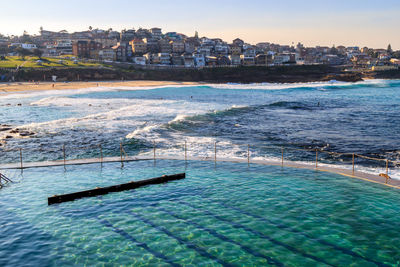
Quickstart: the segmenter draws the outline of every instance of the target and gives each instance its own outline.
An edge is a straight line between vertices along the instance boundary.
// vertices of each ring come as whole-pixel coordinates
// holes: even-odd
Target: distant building
[[[342,64],[342,59],[336,55],[332,55],[328,54],[329,55],[324,55],[323,59],[323,63],[325,64],[332,65],[338,65]]]
[[[184,60],[182,56],[180,55],[173,55],[171,59],[171,61],[172,65],[179,66],[183,66],[184,64]]]
[[[206,56],[206,61],[205,61],[207,66],[214,67],[218,65],[218,61],[217,57],[213,56]]]
[[[120,44],[118,44],[112,48],[115,51],[116,61],[124,62],[127,61],[127,51],[126,46],[119,43]]]
[[[172,52],[174,53],[181,54],[185,52],[185,45],[183,41],[171,41],[170,43],[172,48]]]
[[[244,55],[244,54],[240,56],[242,65],[247,66],[255,65],[255,56],[249,55]]]
[[[136,38],[129,42],[130,46],[131,44],[133,54],[138,55],[142,55],[146,53],[147,51],[147,45],[143,40],[139,38]]]
[[[160,53],[171,53],[172,51],[172,46],[168,40],[163,39],[158,42],[160,51],[162,52]]]
[[[242,53],[242,47],[238,45],[234,44],[233,44],[231,45],[230,46],[230,54],[235,55],[241,55]]]
[[[132,58],[133,63],[140,65],[146,65],[146,57],[142,56],[137,56]]]
[[[241,58],[240,54],[232,54],[230,55],[229,56],[229,60],[230,58],[231,65],[241,65]]]
[[[205,56],[202,54],[194,54],[194,58],[195,66],[198,67],[204,67],[206,64],[205,60]]]
[[[162,37],[162,29],[160,28],[152,28],[151,30],[150,28],[151,35],[152,33],[153,38],[157,39],[161,39]]]
[[[171,57],[169,53],[160,53],[158,54],[159,58],[160,64],[165,65],[170,65],[171,63]]]
[[[98,50],[102,48],[101,44],[93,41],[77,41],[72,45],[73,55],[79,57],[86,57],[86,58],[90,57],[90,55],[91,51]]]
[[[103,48],[99,50],[98,55],[99,59],[105,61],[115,61],[116,59],[116,53],[114,49],[112,48]]]
[[[156,38],[152,37],[153,38],[147,38],[143,39],[144,43],[146,44],[147,50],[148,52],[153,53],[158,53],[160,52],[159,43],[158,45],[158,40]]]
[[[256,63],[256,65],[267,65],[271,63],[268,59],[268,55],[266,54],[258,54],[255,59]]]
[[[10,47],[20,47],[24,49],[31,50],[35,49],[37,48],[36,44],[24,43],[12,43],[11,42]]]
[[[225,56],[221,56],[217,57],[217,64],[221,66],[226,66],[231,65],[231,61],[230,61],[229,57],[224,55]]]
[[[120,36],[120,41],[123,42],[128,42],[132,40],[136,37],[136,31],[133,29],[129,30],[125,30],[121,31]]]
[[[232,41],[233,45],[235,45],[240,47],[244,47],[242,46],[246,43],[244,41],[238,38],[237,37],[234,41],[233,39],[233,43]]]
[[[195,65],[195,61],[193,55],[190,53],[185,53],[183,57],[184,57],[184,66],[187,67],[194,67]]]

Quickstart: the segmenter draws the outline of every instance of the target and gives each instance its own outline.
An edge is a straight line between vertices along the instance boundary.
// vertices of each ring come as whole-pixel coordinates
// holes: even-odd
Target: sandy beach
[[[0,83],[0,92],[8,93],[11,92],[36,91],[43,90],[56,90],[77,89],[95,87],[154,87],[172,85],[195,85],[201,83],[191,82],[182,82],[160,81],[150,81],[138,80],[136,81],[110,81],[88,82],[67,82],[69,83],[59,82],[54,83],[52,82],[44,82],[38,83],[26,82],[4,83]]]

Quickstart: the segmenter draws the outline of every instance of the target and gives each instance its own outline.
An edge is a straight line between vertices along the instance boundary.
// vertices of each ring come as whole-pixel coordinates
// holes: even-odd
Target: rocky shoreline
[[[0,124],[0,147],[4,146],[6,144],[6,140],[22,138],[29,138],[36,134],[35,133],[30,131],[17,128],[15,128],[11,125],[7,124]]]

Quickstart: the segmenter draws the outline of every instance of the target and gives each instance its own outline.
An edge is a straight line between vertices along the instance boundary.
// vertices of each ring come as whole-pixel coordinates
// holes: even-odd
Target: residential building
[[[146,57],[142,56],[136,56],[132,58],[132,62],[138,65],[146,65]]]
[[[205,59],[206,59],[205,61],[207,66],[214,67],[218,65],[218,61],[217,57],[213,56],[206,56]]]
[[[224,56],[221,56],[217,57],[217,64],[221,66],[226,66],[231,65],[231,62],[228,56],[222,55]]]
[[[196,53],[194,54],[194,58],[195,66],[198,67],[204,67],[206,65],[205,56],[202,54]]]
[[[127,61],[127,50],[126,45],[119,43],[115,46],[111,48],[115,51],[116,59],[116,61],[124,62]]]
[[[171,59],[171,61],[172,65],[181,66],[185,65],[184,64],[184,60],[182,56],[180,55],[173,55]]]
[[[243,46],[245,42],[242,40],[238,38],[236,38],[232,43],[237,46],[242,47],[243,47]]]
[[[142,55],[146,53],[147,51],[147,44],[142,40],[144,39],[136,38],[129,42],[129,45],[131,45],[133,54],[138,55]]]
[[[170,43],[172,48],[172,52],[177,54],[181,54],[185,52],[185,45],[183,41],[179,41],[177,40],[175,41],[171,41]]]
[[[240,56],[242,65],[246,66],[255,65],[255,56],[249,55],[244,55],[244,54]]]
[[[169,41],[165,39],[161,39],[163,40],[158,41],[160,51],[162,52],[160,53],[171,53],[172,51],[172,47]]]
[[[160,53],[158,54],[159,58],[160,64],[165,65],[170,65],[171,63],[171,57],[169,53]]]
[[[195,61],[193,55],[190,53],[185,53],[183,57],[184,57],[184,66],[187,67],[194,67],[195,65]]]
[[[121,31],[120,36],[120,42],[129,42],[135,38],[136,36],[136,31],[133,29],[129,29],[131,30],[125,30]]]
[[[230,55],[229,56],[229,60],[230,58],[231,65],[241,65],[241,55],[239,54],[232,54]]]
[[[242,53],[242,47],[238,45],[234,44],[233,44],[231,45],[230,46],[230,54],[233,55],[241,55]]]
[[[101,47],[102,49],[101,44],[93,41],[78,41],[74,43],[73,43],[72,47],[73,53],[74,56],[81,57],[86,57],[86,58],[90,57],[90,55],[91,51],[95,50],[99,50]]]
[[[160,52],[160,48],[157,39],[153,37],[149,38],[147,38],[143,39],[143,40],[146,45],[148,53],[149,52],[154,53],[158,53]]]
[[[259,54],[255,57],[256,65],[267,65],[271,62],[268,61],[268,55],[266,54]]]
[[[100,60],[107,61],[115,61],[116,59],[116,51],[112,48],[103,48],[99,50],[98,55]]]
[[[153,38],[157,39],[161,39],[162,37],[162,29],[160,28],[154,28],[150,29],[150,31],[152,35]]]

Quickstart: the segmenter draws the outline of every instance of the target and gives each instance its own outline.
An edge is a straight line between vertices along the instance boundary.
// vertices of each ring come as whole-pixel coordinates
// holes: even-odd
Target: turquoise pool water
[[[0,266],[111,266],[115,265],[192,266],[269,266],[398,266],[400,262],[400,214],[399,210],[400,192],[389,188],[332,174],[308,170],[232,163],[190,162],[160,160],[156,162],[148,161],[126,163],[123,168],[117,163],[98,165],[68,166],[66,171],[61,167],[24,170],[23,175],[8,173],[20,182],[0,190]],[[51,206],[46,206],[48,196],[175,173],[187,172],[187,179],[169,183]]]

